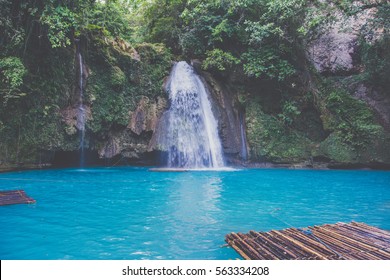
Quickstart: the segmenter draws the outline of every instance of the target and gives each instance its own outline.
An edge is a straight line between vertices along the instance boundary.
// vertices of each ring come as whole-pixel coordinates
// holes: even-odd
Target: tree
[[[384,92],[390,92],[390,84],[387,79],[390,75],[390,32],[390,2],[386,0],[344,0],[342,1],[335,1],[335,3],[343,12],[345,17],[361,17],[365,12],[370,11],[371,15],[365,24],[360,28],[360,40],[359,44],[361,60],[365,70],[364,75],[365,81],[375,86],[384,88]]]
[[[179,51],[178,46],[182,25],[182,20],[180,16],[187,3],[187,0],[173,0],[169,1],[163,0],[155,0],[149,4],[143,7],[143,12],[142,19],[139,23],[145,26],[141,30],[141,35],[147,41],[155,43],[163,43],[172,49],[177,53]]]
[[[18,98],[26,94],[21,91],[21,87],[23,84],[23,79],[26,73],[26,69],[20,59],[16,57],[7,57],[0,59],[0,92],[3,99],[3,103],[6,104],[8,100],[14,98]]]

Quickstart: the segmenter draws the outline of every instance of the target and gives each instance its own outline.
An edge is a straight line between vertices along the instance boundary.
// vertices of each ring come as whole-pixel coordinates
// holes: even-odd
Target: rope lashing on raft
[[[343,258],[343,255],[342,255],[336,251],[331,248],[330,246],[325,243],[312,232],[312,230],[308,229],[297,228],[297,230],[301,232],[306,235],[313,237],[315,239],[323,245],[334,253],[340,257],[338,258]]]
[[[270,215],[274,218],[287,225],[291,228],[295,228],[299,231],[308,236],[310,236],[317,240],[317,241],[330,250],[338,256],[340,257],[338,258],[343,258],[343,255],[342,255],[333,249],[328,245],[325,243],[318,237],[309,229],[307,229],[296,227],[285,221],[274,215],[275,212],[281,210],[281,208],[274,208],[270,213]]]

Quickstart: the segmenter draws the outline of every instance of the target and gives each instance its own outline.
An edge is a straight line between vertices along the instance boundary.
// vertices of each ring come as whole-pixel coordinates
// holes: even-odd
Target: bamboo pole
[[[299,246],[304,250],[316,256],[321,259],[327,259],[326,256],[323,255],[315,251],[308,247],[304,244],[298,241],[293,239],[286,235],[280,232],[272,231],[271,231],[278,235],[279,235],[284,238],[288,240],[292,243],[297,245],[298,246]]]
[[[27,196],[24,190],[14,190],[10,191],[0,191],[0,206],[15,204],[27,204],[33,203],[37,202],[33,199]]]
[[[378,248],[383,249],[387,248],[389,245],[390,239],[389,241],[385,241],[378,237],[371,237],[373,236],[367,237],[365,234],[364,236],[358,232],[349,230],[349,229],[342,227],[338,227],[340,228],[335,229],[335,231],[343,235],[345,235],[350,236],[350,237],[363,243],[370,244]]]
[[[323,232],[330,232],[332,236],[334,236],[335,239],[342,241],[347,244],[349,244],[354,247],[365,250],[373,251],[376,250],[380,250],[380,248],[373,246],[370,244],[364,243],[345,235],[341,235],[334,231],[330,231],[329,229],[323,228],[319,230]]]
[[[226,236],[226,240],[244,259],[349,259],[353,260],[362,259],[378,260],[383,259],[390,260],[390,233],[362,223],[353,222],[348,224],[342,223],[310,227],[311,234],[306,234],[300,230],[293,228],[278,231],[274,230],[267,232],[259,232],[251,231],[247,234],[239,233],[232,233]]]
[[[274,242],[265,236],[263,236],[257,232],[251,231],[250,234],[259,241],[263,243],[261,244],[271,244],[278,249],[283,252],[283,257],[292,258],[296,259],[299,256],[287,248],[287,246],[283,246],[278,244],[279,243]]]
[[[332,256],[333,258],[337,258],[338,257],[336,253],[331,250],[322,243],[321,243],[316,239],[311,236],[309,236],[299,231],[294,231],[294,238],[295,238],[300,241],[307,244],[314,249],[315,249],[325,255]],[[285,230],[290,233],[291,229],[290,229]]]
[[[292,251],[298,256],[297,259],[302,259],[300,260],[307,259],[313,259],[313,255],[308,253],[299,246],[280,236],[275,234],[273,234],[270,232],[271,233],[266,233],[273,242],[278,243]]]

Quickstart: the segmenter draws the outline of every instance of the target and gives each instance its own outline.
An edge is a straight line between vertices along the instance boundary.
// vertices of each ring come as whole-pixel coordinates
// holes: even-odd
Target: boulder
[[[368,86],[360,82],[353,91],[352,96],[367,103],[374,112],[376,116],[381,124],[386,130],[390,131],[390,96],[381,91],[377,90],[371,86]]]
[[[114,132],[109,135],[108,139],[104,145],[99,150],[99,156],[102,158],[112,158],[118,155],[121,155],[126,158],[139,159],[146,153],[150,152],[154,149],[150,148],[153,137],[152,137],[156,132],[158,123],[161,116],[166,109],[168,104],[166,98],[160,96],[153,100],[152,100],[145,96],[142,96],[134,112],[130,112],[130,118],[128,126],[125,130],[118,132]]]
[[[356,73],[360,71],[360,66],[357,58],[358,44],[358,39],[361,28],[365,25],[370,18],[372,18],[375,12],[375,8],[364,10],[357,17],[350,17],[347,19],[343,19],[341,13],[336,14],[336,21],[329,29],[329,30],[308,44],[308,56],[311,61],[318,72],[329,75],[342,75]]]

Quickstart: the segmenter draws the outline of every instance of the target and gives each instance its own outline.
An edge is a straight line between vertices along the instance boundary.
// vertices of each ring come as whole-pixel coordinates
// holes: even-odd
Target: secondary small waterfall
[[[239,114],[240,127],[240,131],[241,145],[240,153],[242,160],[247,161],[248,159],[248,153],[246,143],[246,137],[245,128],[244,115],[241,111]]]
[[[171,103],[165,119],[167,119],[166,130],[159,144],[163,149],[168,152],[167,161],[167,166],[171,168],[219,168],[224,167],[224,161],[221,142],[218,133],[218,125],[211,109],[211,105],[206,88],[199,76],[195,73],[194,68],[184,61],[175,64],[173,68],[167,84],[167,89]]]
[[[85,151],[84,153],[85,145],[85,132],[86,116],[86,112],[83,100],[84,98],[84,84],[85,80],[84,73],[84,68],[83,59],[81,54],[80,47],[81,46],[77,45],[77,56],[79,64],[79,98],[77,114],[77,127],[79,131],[80,135],[80,167],[83,167],[85,162]]]

